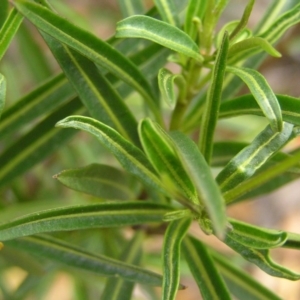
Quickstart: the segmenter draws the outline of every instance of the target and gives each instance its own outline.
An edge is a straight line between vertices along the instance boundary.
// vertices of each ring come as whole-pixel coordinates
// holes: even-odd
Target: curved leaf
[[[280,107],[277,99],[275,95],[265,79],[260,73],[254,70],[248,68],[234,67],[228,66],[226,70],[240,77],[246,84],[257,101],[263,112],[266,117],[267,117],[274,132],[280,132],[282,129],[282,116]]]
[[[201,294],[204,300],[221,300],[226,299],[230,300],[231,298],[225,284],[222,279],[218,271],[215,266],[213,261],[209,253],[204,245],[198,240],[192,237],[186,237],[183,242],[183,250],[184,256],[188,264],[192,274],[199,288]]]
[[[6,81],[5,77],[1,74],[0,75],[0,118],[5,105],[6,93]]]
[[[163,274],[162,297],[163,300],[174,300],[176,296],[179,287],[180,275],[180,253],[181,243],[189,227],[191,222],[191,218],[184,218],[184,219],[173,221],[169,223],[167,230],[164,236],[163,255]]]
[[[82,168],[65,170],[61,172],[54,176],[54,178],[58,179],[61,183],[72,189],[90,194],[103,199],[110,199],[131,200],[135,199],[135,195],[130,185],[133,179],[127,174],[116,168],[106,165],[92,164]]]
[[[170,24],[171,25],[175,26],[180,27],[180,23],[179,18],[177,14],[176,8],[175,4],[173,0],[154,0],[155,5],[158,11],[161,16],[163,21]]]
[[[130,173],[138,177],[143,183],[160,191],[166,193],[166,192],[149,161],[141,150],[126,140],[116,131],[110,127],[98,121],[91,118],[79,116],[72,116],[64,119],[56,124],[57,127],[81,129],[90,133],[97,137],[100,142],[116,157],[124,168]]]
[[[233,158],[218,175],[216,179],[219,184],[222,191],[225,192],[239,185],[243,181],[252,176],[260,167],[264,165],[266,161],[289,141],[291,137],[294,137],[293,129],[293,125],[288,123],[283,123],[283,127],[282,132],[274,133],[272,129],[268,126],[256,137],[250,145],[246,147]]]
[[[162,282],[162,276],[155,273],[130,264],[101,255],[92,253],[49,236],[43,235],[23,238],[5,242],[12,247],[17,248],[42,258],[61,263],[69,267],[71,266],[82,270],[86,270],[102,276],[113,277],[120,277],[130,281],[137,282],[148,285],[160,286]]]
[[[193,58],[198,61],[202,62],[203,59],[199,52],[199,48],[189,36],[179,29],[173,26],[166,23],[150,17],[144,16],[132,16],[121,21],[117,23],[116,37],[121,38],[142,38],[150,40],[159,44],[174,51]]]
[[[115,201],[113,202],[106,202],[98,204],[88,205],[80,205],[53,209],[37,212],[0,225],[0,241],[4,241],[39,233],[62,231],[79,230],[93,228],[115,227],[141,224],[146,223],[153,223],[162,222],[164,214],[172,209],[168,206],[150,202],[140,201],[125,202]]]

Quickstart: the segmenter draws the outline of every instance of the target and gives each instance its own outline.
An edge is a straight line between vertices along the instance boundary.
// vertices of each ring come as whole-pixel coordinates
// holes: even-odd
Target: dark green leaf
[[[287,232],[287,239],[283,245],[281,246],[285,248],[290,248],[299,250],[300,248],[300,234],[294,233]]]
[[[9,10],[9,1],[7,0],[2,0],[1,4],[0,17],[0,28],[2,27],[6,20]]]
[[[6,93],[6,81],[5,77],[1,74],[0,75],[0,118],[5,105]]]
[[[166,232],[164,237],[163,256],[163,275],[162,298],[164,300],[174,300],[176,296],[179,287],[180,275],[180,253],[181,243],[188,229],[191,222],[191,218],[184,218],[184,219],[173,221],[169,224]]]
[[[175,4],[173,0],[154,0],[154,3],[157,8],[158,11],[161,16],[163,21],[170,24],[171,25],[175,26],[180,27],[180,22],[177,12]]]

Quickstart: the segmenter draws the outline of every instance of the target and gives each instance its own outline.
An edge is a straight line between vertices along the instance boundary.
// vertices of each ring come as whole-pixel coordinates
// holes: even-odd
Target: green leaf
[[[265,79],[260,73],[254,70],[248,68],[234,67],[228,66],[226,70],[240,77],[246,84],[255,98],[264,114],[268,119],[270,123],[271,127],[274,132],[278,132],[282,130],[282,116],[280,107],[277,99],[275,95]]]
[[[109,278],[106,284],[103,292],[101,296],[102,299],[119,300],[131,300],[132,292],[134,287],[134,283],[121,279]],[[125,247],[124,247],[119,259],[121,261],[128,264],[138,265],[141,261],[142,251],[141,247],[144,237],[141,231],[135,234],[135,235]]]
[[[18,29],[23,20],[23,16],[15,9],[13,8],[10,12],[8,17],[6,19],[0,30],[0,60],[1,60],[10,44]]]
[[[256,265],[265,272],[271,276],[283,278],[291,280],[300,280],[300,274],[297,274],[288,269],[287,269],[282,266],[277,264],[270,258],[268,249],[258,249],[247,247],[228,236],[227,236],[224,242],[231,248],[242,256],[247,260],[252,263]]]
[[[216,235],[222,238],[224,235],[227,223],[225,207],[225,202],[218,186],[211,172],[210,168],[199,151],[195,143],[185,135],[179,132],[174,132],[171,136],[174,141],[180,157],[187,172],[194,184],[197,190],[199,199],[204,206],[211,220]]]
[[[204,157],[209,164],[211,159],[214,133],[218,118],[218,113],[221,100],[222,88],[223,81],[226,67],[226,61],[229,44],[228,35],[225,31],[223,38],[222,43],[218,51],[217,57],[212,72],[212,81],[209,88],[202,118],[201,128],[199,142],[199,148]]]
[[[61,263],[69,267],[71,266],[82,270],[86,270],[102,276],[115,277],[120,277],[130,281],[137,282],[148,285],[160,286],[162,281],[162,276],[155,273],[111,258],[102,255],[91,253],[57,239],[44,235],[43,236],[27,237],[6,242],[9,246],[20,249],[31,254],[57,262]]]
[[[267,160],[279,150],[289,141],[291,137],[294,137],[293,129],[293,125],[288,123],[283,123],[283,128],[281,132],[274,133],[269,124],[257,137],[256,137],[250,145],[246,147],[233,158],[218,175],[216,179],[222,191],[225,192],[239,185],[243,181],[252,176],[260,167],[264,165]]]
[[[171,139],[163,129],[157,124],[148,119],[143,119],[139,125],[139,135],[144,151],[159,175],[164,186],[168,189],[171,194],[176,195],[180,200],[180,195],[182,195],[194,203],[199,205],[195,188],[183,166],[175,150],[173,141]]]
[[[209,253],[204,245],[198,240],[192,237],[186,237],[183,242],[183,253],[186,260],[188,264],[192,274],[199,288],[201,294],[204,300],[231,299],[228,291],[218,271],[215,266],[213,261]]]
[[[16,101],[16,103],[6,109],[3,113],[0,125],[1,137],[6,136],[23,127],[37,118],[49,113],[58,107],[63,103],[74,97],[74,91],[63,74],[60,74],[52,78],[51,78],[41,85],[20,99]]]
[[[5,105],[6,93],[6,81],[5,77],[1,74],[0,75],[0,118]]]
[[[146,185],[162,192],[166,193],[162,184],[157,176],[155,171],[142,151],[122,137],[118,132],[106,125],[98,121],[91,118],[79,116],[72,116],[64,119],[56,124],[57,127],[81,129],[90,133],[97,137],[97,138],[120,162],[123,167],[131,174],[136,176]]]
[[[281,246],[285,248],[290,248],[299,250],[300,248],[300,234],[287,232],[287,239],[283,245]]]
[[[164,236],[163,255],[163,274],[162,297],[163,300],[171,300],[175,299],[179,287],[180,275],[180,253],[181,243],[189,227],[191,222],[191,218],[185,218],[180,220],[176,220],[169,223],[167,230]]]
[[[121,11],[122,15],[124,18],[134,15],[138,14],[142,14],[145,12],[145,8],[142,0],[118,0],[118,4]]]
[[[72,130],[62,131],[54,127],[55,123],[62,118],[72,113],[78,112],[81,107],[81,104],[78,97],[67,102],[66,104],[59,108],[38,124],[29,132],[4,150],[0,157],[0,163],[1,167],[0,172],[0,188],[12,182],[11,181],[16,177],[20,175],[48,156],[60,147],[73,136],[76,132]]]
[[[92,164],[82,168],[65,170],[61,172],[54,176],[58,180],[65,185],[70,188],[82,192],[84,192],[103,199],[110,199],[131,200],[135,199],[135,195],[133,191],[131,186],[132,178],[127,174],[116,168],[106,165]]]
[[[196,60],[202,62],[203,59],[199,52],[199,48],[190,37],[181,30],[162,21],[157,20],[153,18],[145,16],[132,16],[121,21],[117,23],[116,37],[121,38],[142,38],[150,40],[174,51],[182,54],[188,57],[194,58]]]
[[[77,51],[95,63],[105,68],[140,92],[148,104],[158,121],[161,121],[160,115],[157,106],[154,101],[151,89],[148,83],[144,77],[134,64],[124,56],[113,48],[107,43],[99,39],[92,34],[74,25],[65,19],[55,14],[48,9],[34,3],[27,1],[19,0],[14,2],[18,10],[36,26],[41,30]]]
[[[261,284],[239,268],[232,264],[231,259],[219,254],[215,251],[209,251],[214,261],[221,273],[225,280],[226,284],[231,292],[237,299],[258,300],[280,300],[280,298],[271,291],[262,285]]]
[[[164,214],[171,210],[169,206],[143,201],[115,201],[111,202],[106,202],[98,204],[86,205],[79,205],[41,211],[28,215],[0,225],[0,241],[4,241],[35,234],[47,232],[63,231],[80,230],[92,228],[102,228],[135,225],[146,223],[153,223],[162,222]]]
[[[247,247],[258,249],[268,249],[282,246],[286,242],[287,238],[287,233],[282,231],[274,230],[267,229],[245,223],[232,219],[230,219],[230,224],[232,225],[232,229],[227,232],[227,236],[236,241],[242,244]]]
[[[161,16],[163,21],[170,24],[171,25],[175,26],[180,27],[180,21],[178,16],[177,13],[175,4],[173,0],[154,0],[154,3],[158,11]]]
[[[1,2],[0,19],[0,28],[2,27],[5,22],[6,21],[9,9],[9,1],[7,0],[2,0]]]
[[[241,115],[250,114],[256,115],[263,116],[263,113],[256,101],[253,95],[249,94],[247,95],[241,96],[234,99],[222,102],[220,107],[220,111],[219,118],[228,118]],[[300,125],[300,99],[288,96],[282,95],[276,95],[278,101],[281,108],[283,120],[296,125]]]

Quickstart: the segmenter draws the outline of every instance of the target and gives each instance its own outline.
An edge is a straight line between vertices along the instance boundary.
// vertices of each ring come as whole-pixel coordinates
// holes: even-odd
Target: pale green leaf
[[[191,222],[191,218],[184,218],[184,219],[173,221],[169,223],[167,230],[164,236],[163,255],[163,274],[162,297],[163,300],[174,300],[176,296],[179,287],[180,275],[180,253],[181,243],[189,227]]]
[[[189,36],[179,29],[173,26],[166,23],[150,17],[144,16],[132,16],[121,21],[117,23],[116,37],[121,38],[142,38],[150,40],[159,44],[174,51],[182,54],[188,57],[191,57],[202,63],[203,59],[199,52],[199,48]]]
[[[257,101],[263,112],[269,121],[272,128],[274,132],[281,131],[282,129],[282,116],[280,107],[277,99],[275,95],[265,79],[260,73],[252,69],[247,68],[235,67],[228,66],[226,70],[240,77],[246,84]]]
[[[180,22],[179,18],[177,14],[176,6],[175,5],[174,0],[154,0],[154,3],[163,21],[170,24],[171,25],[175,26],[180,27]]]
[[[121,11],[122,15],[124,18],[134,15],[138,14],[142,14],[146,11],[145,10],[144,4],[142,0],[118,0],[118,4]]]
[[[82,192],[84,192],[103,199],[124,200],[131,200],[135,199],[135,194],[132,188],[131,183],[133,178],[124,172],[114,167],[106,165],[92,164],[85,167],[80,168],[76,169],[71,169],[65,170],[61,172],[54,176],[58,180],[65,185],[70,188]]]
[[[0,118],[5,105],[6,95],[6,81],[5,77],[1,74],[0,75]]]

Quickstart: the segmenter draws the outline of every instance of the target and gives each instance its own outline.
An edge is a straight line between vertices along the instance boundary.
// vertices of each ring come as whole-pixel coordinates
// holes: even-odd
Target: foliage
[[[175,300],[177,292],[185,287],[181,275],[189,272],[197,284],[203,299],[280,299],[277,295],[249,276],[243,269],[209,246],[200,238],[191,234],[190,227],[196,225],[211,238],[215,238],[270,275],[292,280],[300,280],[300,275],[274,262],[270,256],[270,250],[276,248],[300,248],[300,235],[279,230],[263,228],[226,217],[226,206],[268,193],[299,177],[300,150],[286,151],[281,150],[299,135],[300,115],[300,99],[275,93],[263,75],[255,69],[268,54],[277,58],[282,56],[274,47],[289,28],[300,22],[300,5],[295,1],[273,1],[254,30],[247,27],[255,1],[249,0],[239,21],[231,21],[220,27],[220,19],[230,0],[193,0],[187,1],[155,0],[148,13],[142,0],[119,0],[120,8],[124,18],[116,24],[116,34],[108,40],[102,40],[83,25],[72,22],[71,9],[66,18],[56,11],[58,2],[13,0],[11,4],[3,0],[0,11],[0,55],[3,71],[0,75],[0,130],[1,134],[0,175],[1,197],[0,206],[0,265],[4,273],[15,265],[27,273],[17,289],[9,289],[5,277],[0,275],[0,290],[4,299],[25,299],[30,294],[39,299],[44,297],[54,275],[61,270],[68,273],[74,284],[74,299],[115,299],[138,299],[134,292],[137,283],[149,299]],[[219,120],[247,114],[261,116],[268,124],[265,128],[258,124],[260,132],[247,144],[241,139],[216,141]],[[16,40],[25,54],[24,79],[16,79],[8,71],[13,68],[7,50],[16,46]],[[35,87],[24,96],[20,86],[26,82],[31,77]],[[148,246],[156,243],[163,236],[162,249],[156,250]],[[45,43],[37,42],[34,30],[40,33]],[[237,93],[243,85],[247,87],[248,93]],[[22,95],[13,102],[13,93]],[[50,50],[54,57],[46,56]]]

